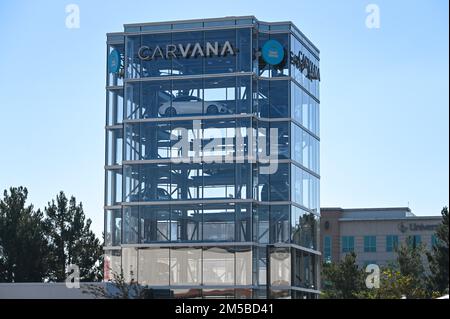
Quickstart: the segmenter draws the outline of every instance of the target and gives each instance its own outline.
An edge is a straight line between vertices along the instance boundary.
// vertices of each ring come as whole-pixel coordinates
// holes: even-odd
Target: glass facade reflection
[[[320,212],[319,113],[319,51],[292,23],[266,23],[251,17],[228,18],[126,25],[124,32],[107,34],[106,125],[105,188],[105,279],[123,270],[126,279],[134,279],[143,285],[165,290],[174,298],[316,298],[320,290],[318,238]],[[274,39],[282,48],[282,52],[265,52],[264,43]],[[275,65],[266,54],[281,55]],[[120,56],[120,61],[110,61],[116,56]]]

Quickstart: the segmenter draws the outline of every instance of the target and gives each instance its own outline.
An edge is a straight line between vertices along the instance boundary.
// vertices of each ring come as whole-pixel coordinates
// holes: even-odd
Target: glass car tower
[[[166,297],[181,298],[317,298],[319,291],[319,266],[321,255],[318,249],[320,208],[319,201],[319,50],[290,22],[265,23],[251,16],[154,23],[130,24],[124,26],[124,32],[107,34],[105,197],[105,280],[112,279],[114,274],[122,271],[127,280],[133,279]]]

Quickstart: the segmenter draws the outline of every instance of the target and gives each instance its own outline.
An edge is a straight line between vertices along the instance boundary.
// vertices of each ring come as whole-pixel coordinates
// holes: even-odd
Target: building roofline
[[[439,216],[408,216],[404,217],[378,217],[380,218],[374,217],[370,218],[370,217],[366,218],[362,217],[363,218],[357,218],[347,217],[349,218],[343,217],[338,219],[338,221],[346,222],[359,221],[403,221],[424,220],[439,220],[443,217]]]
[[[207,22],[215,22],[226,21],[232,19],[240,20],[251,19],[258,23],[264,23],[262,24],[272,25],[289,24],[294,30],[300,34],[303,38],[317,53],[319,56],[320,51],[304,33],[291,21],[284,21],[270,22],[259,20],[253,15],[248,15],[246,16],[229,16],[214,18],[190,19],[185,19],[166,21],[162,21],[139,23],[129,23],[123,24],[124,29],[128,27],[147,26],[158,25],[179,24],[184,23]],[[107,35],[119,34],[119,31],[114,33],[107,33]],[[127,32],[122,32],[120,33],[124,34]]]
[[[187,19],[174,20],[166,21],[160,21],[141,23],[130,23],[122,25],[125,27],[141,26],[158,25],[162,25],[178,23],[186,23],[203,22],[207,22],[224,21],[232,19],[253,19],[257,21],[258,21],[255,16],[249,15],[251,16],[228,16],[216,18],[209,18]]]
[[[411,209],[408,207],[383,207],[363,208],[351,208],[331,207],[321,207],[320,210],[327,211],[344,211],[348,212],[361,211],[385,211],[389,210],[390,211],[394,210],[405,211],[411,212]]]

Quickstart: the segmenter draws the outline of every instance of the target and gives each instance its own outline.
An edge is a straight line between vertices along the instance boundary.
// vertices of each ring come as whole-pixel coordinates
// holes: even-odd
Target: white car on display
[[[216,114],[231,114],[231,111],[227,108],[225,104],[215,101],[204,101],[200,98],[194,96],[186,95],[182,95],[184,96],[179,96],[173,99],[172,103],[171,105],[170,101],[164,103],[160,106],[159,111],[160,115],[165,116],[174,116],[178,114],[203,114],[203,106],[205,109],[205,113],[213,115]]]

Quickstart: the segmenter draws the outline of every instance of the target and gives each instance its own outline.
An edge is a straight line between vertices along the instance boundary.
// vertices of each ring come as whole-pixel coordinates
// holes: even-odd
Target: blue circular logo
[[[121,59],[119,51],[114,49],[109,55],[108,60],[108,68],[110,73],[118,73],[121,67]]]
[[[274,40],[269,40],[263,45],[262,50],[262,56],[265,62],[271,65],[276,65],[282,62],[284,58],[284,51],[283,47],[278,41]]]

